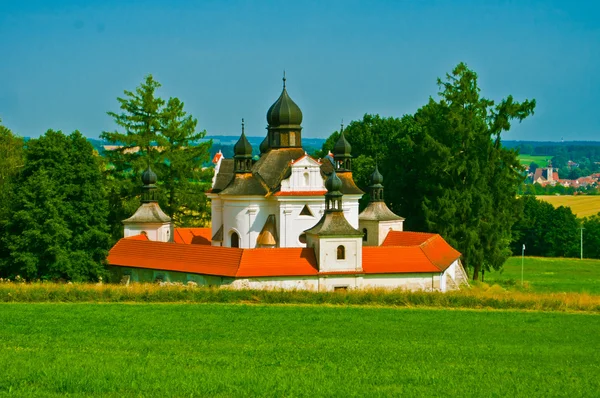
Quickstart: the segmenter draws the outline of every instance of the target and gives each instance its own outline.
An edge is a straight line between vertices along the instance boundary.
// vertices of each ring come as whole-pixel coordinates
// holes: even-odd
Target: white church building
[[[143,175],[144,192],[141,205],[134,215],[124,221],[124,237],[109,252],[108,261],[112,279],[143,282],[156,280],[238,288],[273,289],[306,289],[318,291],[365,288],[403,288],[413,290],[451,290],[468,281],[460,260],[460,254],[439,235],[434,234],[403,231],[403,218],[393,213],[384,202],[383,178],[376,166],[371,178],[368,206],[359,213],[359,201],[364,194],[353,181],[351,148],[342,128],[340,137],[330,154],[322,159],[314,159],[302,150],[302,112],[288,95],[284,79],[283,92],[267,113],[267,135],[260,146],[260,160],[253,161],[252,148],[245,135],[243,120],[241,137],[235,145],[233,159],[226,159],[220,152],[214,157],[215,171],[212,188],[207,194],[211,201],[211,228],[173,228],[171,220],[159,207],[155,195],[157,176],[149,167]]]

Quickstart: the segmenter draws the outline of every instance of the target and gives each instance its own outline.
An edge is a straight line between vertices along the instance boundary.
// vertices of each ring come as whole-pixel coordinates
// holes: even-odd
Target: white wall
[[[154,241],[167,242],[171,241],[173,232],[171,223],[143,223],[138,224],[124,224],[124,238],[139,235],[143,232],[145,232],[149,240]]]
[[[354,238],[319,238],[319,249],[316,253],[318,262],[320,272],[343,271],[349,271],[362,270],[362,237]],[[345,247],[345,259],[337,259],[337,250],[340,245]]]
[[[264,226],[269,215],[273,213],[277,215],[276,202],[272,200],[269,201],[261,197],[242,197],[220,196],[223,204],[222,210],[223,228],[223,246],[227,247],[231,247],[231,236],[234,231],[240,235],[240,248],[256,248],[256,241],[260,232]],[[213,223],[213,230],[218,227]]]

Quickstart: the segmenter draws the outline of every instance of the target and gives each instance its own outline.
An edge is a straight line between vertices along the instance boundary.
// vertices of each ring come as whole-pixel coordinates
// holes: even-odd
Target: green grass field
[[[567,292],[587,293],[596,295],[600,295],[600,260],[561,258],[524,257],[524,279],[529,285],[531,290],[535,292],[550,292],[554,293]],[[497,283],[505,286],[508,282],[520,285],[521,281],[521,257],[510,257],[501,272],[486,273],[485,282],[490,284]]]
[[[532,163],[530,162],[534,162],[539,165],[538,166],[542,167],[546,167],[546,166],[548,162],[553,157],[549,156],[545,156],[527,155],[519,155],[519,160],[522,165],[526,165],[528,166]]]
[[[524,396],[595,396],[600,389],[600,360],[595,349],[600,343],[600,315],[544,312],[402,309],[367,307],[159,304],[1,304],[0,314],[0,396],[186,396]]]
[[[577,217],[584,217],[594,215],[600,213],[600,195],[574,195],[576,196],[568,195],[540,195],[535,197],[551,204],[555,207],[563,206],[570,207],[573,213],[577,215]]]

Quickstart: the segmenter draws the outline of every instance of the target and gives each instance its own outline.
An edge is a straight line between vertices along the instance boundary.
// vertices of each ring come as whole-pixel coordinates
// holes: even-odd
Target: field
[[[553,156],[546,156],[526,155],[519,155],[519,160],[522,165],[524,165],[528,166],[533,162],[535,162],[540,167],[546,167],[549,159],[550,161],[552,157]]]
[[[413,309],[363,307],[234,305],[226,304],[1,304],[0,312],[0,395],[33,396],[224,396],[433,396],[594,396],[600,389],[600,359],[592,348],[600,345],[600,316],[574,313]]]
[[[600,195],[577,195],[573,196],[569,195],[541,195],[535,197],[552,204],[555,207],[563,206],[570,207],[573,213],[577,215],[577,217],[584,217],[594,215],[600,213]]]
[[[600,296],[600,260],[532,257],[524,257],[524,279],[532,292],[570,292],[587,293]],[[497,283],[504,285],[510,284],[521,285],[521,257],[512,257],[504,264],[504,269],[500,272],[487,273],[484,281],[490,284]]]

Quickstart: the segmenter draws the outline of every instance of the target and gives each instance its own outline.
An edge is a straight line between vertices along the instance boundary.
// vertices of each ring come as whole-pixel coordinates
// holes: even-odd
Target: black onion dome
[[[301,110],[295,102],[288,95],[285,85],[285,77],[283,90],[280,96],[274,104],[269,109],[266,116],[269,127],[288,126],[300,126],[303,118]]]
[[[234,156],[251,157],[252,155],[252,147],[248,140],[247,139],[244,132],[243,131],[240,137],[240,138],[234,146]]]
[[[378,169],[378,168],[377,164],[375,170],[372,174],[371,177],[371,182],[372,186],[378,186],[382,185],[383,180],[383,176],[381,174]]]
[[[334,170],[330,176],[326,179],[325,186],[328,192],[334,192],[339,191],[342,187],[342,182]]]
[[[266,153],[269,149],[269,146],[268,137],[265,137],[265,138],[261,143],[259,147],[260,153],[262,154]]]
[[[351,156],[351,146],[350,144],[345,137],[344,131],[342,130],[339,138],[334,147],[334,148],[333,152],[334,156],[344,156],[348,157]]]
[[[142,175],[142,181],[144,185],[152,185],[156,184],[157,180],[157,176],[151,169],[149,165],[148,167],[144,172]]]

